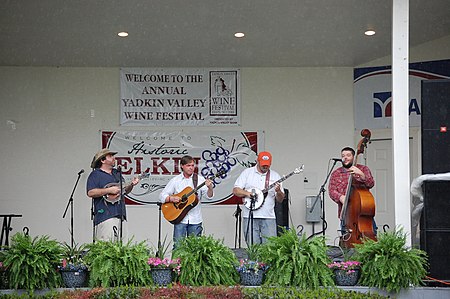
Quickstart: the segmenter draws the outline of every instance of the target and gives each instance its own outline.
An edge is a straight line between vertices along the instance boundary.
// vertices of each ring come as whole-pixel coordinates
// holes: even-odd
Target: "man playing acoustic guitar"
[[[170,222],[174,223],[173,240],[174,248],[175,248],[179,240],[190,235],[200,236],[203,230],[202,225],[201,200],[205,197],[209,199],[213,198],[213,184],[212,180],[201,177],[194,173],[195,167],[194,159],[190,156],[187,155],[182,157],[180,162],[182,171],[182,173],[172,178],[168,183],[160,194],[159,201],[164,204],[169,203],[175,208],[180,204],[181,204],[183,192],[189,193],[191,191],[204,183],[202,187],[197,190],[197,194],[193,194],[192,196],[196,196],[198,200],[198,204],[192,204],[188,206],[188,211],[183,218],[176,221]]]

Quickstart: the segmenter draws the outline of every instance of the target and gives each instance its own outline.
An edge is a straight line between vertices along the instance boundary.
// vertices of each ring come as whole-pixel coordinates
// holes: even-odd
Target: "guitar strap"
[[[194,189],[196,189],[198,184],[198,175],[195,173],[194,172],[192,178]]]
[[[269,185],[270,177],[270,169],[269,169],[266,174],[265,185],[264,189],[267,189]]]

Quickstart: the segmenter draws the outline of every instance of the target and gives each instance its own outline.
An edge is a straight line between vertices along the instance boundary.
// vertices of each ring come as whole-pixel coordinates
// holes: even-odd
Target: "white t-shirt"
[[[261,190],[265,188],[266,177],[266,173],[261,173],[257,171],[257,166],[253,166],[255,167],[248,168],[243,171],[235,182],[234,187],[238,187],[249,191],[254,188]],[[274,187],[269,190],[267,195],[262,206],[258,209],[253,211],[253,218],[276,218],[274,210],[275,202],[275,192]],[[270,169],[270,174],[269,185],[280,179],[282,177],[276,172]],[[243,217],[248,219],[249,215],[249,210],[244,204],[243,213]]]

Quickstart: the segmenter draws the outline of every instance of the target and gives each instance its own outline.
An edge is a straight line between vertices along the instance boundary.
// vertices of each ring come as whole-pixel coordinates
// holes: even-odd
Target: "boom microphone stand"
[[[62,218],[64,219],[66,215],[67,211],[70,205],[70,210],[71,220],[70,225],[71,243],[71,247],[73,250],[74,246],[74,227],[73,204],[73,195],[74,193],[82,173],[84,173],[84,169],[82,169],[78,172],[78,176],[69,199],[63,215]]]
[[[334,162],[332,166],[328,172],[324,182],[323,183],[320,188],[319,193],[318,193],[312,206],[309,211],[306,212],[312,213],[316,205],[319,201],[320,198],[321,200],[322,216],[322,231],[316,232],[318,233],[314,233],[308,238],[310,238],[315,235],[322,233],[323,236],[325,236],[325,232],[327,227],[327,223],[325,219],[325,205],[324,207],[325,201],[325,186],[335,166],[338,161],[337,159],[333,159]]]

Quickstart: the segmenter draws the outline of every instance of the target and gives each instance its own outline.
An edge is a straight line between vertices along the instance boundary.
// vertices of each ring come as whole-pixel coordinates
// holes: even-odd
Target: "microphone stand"
[[[235,213],[232,215],[236,218],[235,231],[235,243],[234,247],[237,248],[241,248],[241,221],[242,221],[241,217],[241,213],[242,209],[240,207],[238,202],[237,204]],[[237,247],[237,242],[238,244],[239,247]]]
[[[324,182],[323,183],[320,188],[319,192],[316,197],[314,202],[309,211],[306,212],[312,213],[316,205],[319,201],[319,198],[321,198],[322,218],[322,231],[316,232],[318,233],[313,233],[308,239],[315,235],[321,234],[321,232],[324,237],[327,226],[327,223],[325,219],[325,209],[324,205],[325,201],[325,186],[335,166],[338,161],[337,160],[333,160],[334,162],[332,166],[328,172]]]
[[[157,202],[157,204],[159,208],[159,215],[158,232],[158,250],[156,252],[156,257],[163,258],[164,258],[163,256],[159,256],[160,252],[163,252],[163,248],[161,248],[161,214],[162,203],[161,202]]]
[[[123,189],[123,183],[122,170],[120,166],[118,166],[117,169],[119,173],[119,177],[120,193],[120,197],[121,207],[122,211],[121,212],[120,219],[119,238],[120,242],[122,242],[123,232],[123,225],[125,210],[125,201]]]
[[[91,212],[92,228],[92,234],[93,232],[92,237],[93,243],[95,243],[95,221],[94,223],[95,216],[94,205],[94,201],[92,198],[91,203]]]
[[[76,181],[69,199],[62,217],[64,219],[66,215],[67,211],[70,205],[70,213],[71,219],[70,226],[71,242],[71,246],[72,250],[74,247],[74,225],[73,206],[73,195],[77,186],[82,173],[85,171],[83,170],[79,172],[78,171],[78,176]]]
[[[251,234],[250,241],[250,245],[252,245],[254,244],[253,231],[253,221],[254,223],[253,214],[256,196],[255,191],[255,189],[252,189],[252,193],[250,197],[251,201],[249,213],[248,224],[247,222],[246,240],[248,240],[248,232],[250,227]]]

